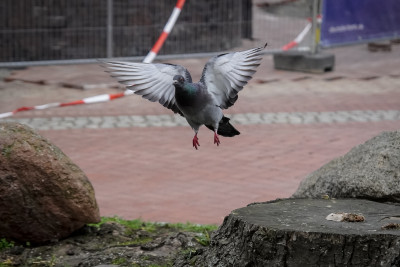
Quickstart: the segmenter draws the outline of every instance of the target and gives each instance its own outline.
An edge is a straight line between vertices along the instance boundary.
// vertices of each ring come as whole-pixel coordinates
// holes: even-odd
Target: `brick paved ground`
[[[302,125],[251,125],[239,127],[243,134],[233,139],[224,138],[220,147],[212,145],[212,132],[203,132],[200,137],[200,150],[194,151],[190,145],[192,134],[188,127],[160,128],[139,128],[92,130],[88,129],[59,131],[47,131],[42,133],[63,149],[85,172],[91,180],[95,188],[102,215],[118,215],[127,218],[141,217],[147,220],[176,222],[221,223],[224,216],[234,209],[252,202],[288,197],[295,191],[302,178],[328,161],[347,152],[351,147],[364,141],[384,130],[400,129],[400,121],[390,122]]]
[[[41,133],[55,143],[85,171],[94,186],[102,215],[117,215],[127,218],[141,218],[154,221],[213,223],[221,223],[224,216],[234,209],[256,201],[265,201],[280,197],[288,197],[295,191],[299,183],[306,175],[332,159],[345,153],[354,146],[363,142],[382,131],[400,129],[400,47],[395,47],[391,53],[368,53],[363,45],[333,50],[337,59],[336,71],[323,75],[315,75],[277,71],[273,70],[272,59],[268,56],[254,79],[240,95],[237,104],[226,112],[232,117],[242,134],[233,138],[222,138],[220,147],[213,145],[213,133],[202,127],[199,134],[201,147],[197,152],[191,147],[192,131],[188,126],[182,126],[178,123],[163,127],[154,122],[167,116],[171,122],[174,118],[168,110],[134,96],[106,103],[26,112],[17,114],[13,119],[24,120],[39,129]],[[37,67],[15,72],[11,77],[17,81],[0,84],[0,113],[10,111],[17,107],[75,100],[103,93],[113,93],[118,90],[109,87],[115,84],[95,65]],[[199,76],[204,59],[174,60],[190,67],[194,77]],[[132,120],[144,120],[144,125],[118,124],[122,117]],[[88,84],[93,90],[85,90],[61,87],[67,82],[74,87],[83,88]],[[25,77],[29,81],[42,81],[43,85],[18,81]]]

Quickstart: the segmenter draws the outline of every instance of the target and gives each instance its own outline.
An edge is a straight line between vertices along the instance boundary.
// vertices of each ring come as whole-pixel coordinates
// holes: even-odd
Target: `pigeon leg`
[[[220,141],[218,137],[216,130],[214,133],[214,144],[217,144],[218,147],[220,143]]]
[[[200,146],[197,135],[197,133],[196,133],[193,139],[193,146],[197,151],[198,147],[199,146]]]

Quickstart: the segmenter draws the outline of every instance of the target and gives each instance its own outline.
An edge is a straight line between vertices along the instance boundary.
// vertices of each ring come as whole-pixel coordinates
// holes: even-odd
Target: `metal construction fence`
[[[174,7],[176,0],[154,0],[150,1],[130,0],[1,0],[0,4],[0,66],[30,65],[42,62],[67,63],[74,60],[94,60],[100,58],[132,58],[145,56],[158,38]],[[201,1],[187,0],[177,23],[160,52],[161,55],[168,55],[202,53],[224,51],[240,46],[243,38],[259,38],[261,43],[268,41],[269,48],[276,49],[293,39],[304,27],[307,15],[289,16],[280,14],[272,7],[270,14],[258,1],[244,0],[205,0]],[[306,7],[306,0],[300,0]]]

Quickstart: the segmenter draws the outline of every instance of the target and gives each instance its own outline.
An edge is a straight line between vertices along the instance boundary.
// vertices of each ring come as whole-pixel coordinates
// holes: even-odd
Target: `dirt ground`
[[[63,240],[42,245],[26,244],[22,245],[6,242],[3,238],[0,242],[0,266],[36,266],[40,267],[55,266],[90,266],[107,265],[130,266],[184,266],[198,255],[202,253],[204,248],[208,245],[211,226],[155,224],[144,223],[140,225],[123,225],[116,219],[94,226],[86,226],[71,236]]]

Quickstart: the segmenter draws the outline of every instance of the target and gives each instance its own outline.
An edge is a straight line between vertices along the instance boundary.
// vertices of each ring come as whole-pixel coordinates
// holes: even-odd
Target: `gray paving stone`
[[[246,119],[247,117],[248,123],[249,124],[258,124],[263,123],[263,118],[262,120],[261,114],[255,113],[249,113],[245,114]]]
[[[120,115],[116,117],[117,120],[122,123],[131,123],[132,121],[131,117],[126,115]]]
[[[317,122],[317,119],[316,118],[318,114],[315,112],[305,112],[300,114],[303,114],[301,115],[303,119],[303,123],[306,124],[312,124]]]
[[[64,121],[75,121],[76,119],[76,117],[64,117],[64,119],[63,117]]]
[[[330,112],[320,112],[319,114],[318,112],[317,118],[319,123],[333,123],[334,121],[334,117],[336,116]]]
[[[284,113],[280,112],[275,114],[275,118],[273,123],[282,124],[287,124],[289,123],[288,114],[289,113]]]
[[[271,124],[274,119],[274,113],[263,113],[262,115],[261,113],[261,118],[262,118],[264,123],[267,124]]]
[[[160,122],[160,126],[163,127],[172,127],[181,126],[179,125],[173,121],[172,120],[170,121],[164,121]]]
[[[128,121],[117,121],[115,124],[116,127],[119,128],[126,128],[133,127],[133,126],[132,122]]]
[[[102,118],[100,117],[88,117],[88,120],[92,123],[97,124],[101,122],[102,120]]]
[[[99,125],[95,124],[88,124],[90,125],[86,125],[85,128],[92,129],[99,129],[100,128]]]
[[[173,122],[176,123],[176,126],[187,126],[188,124],[185,118],[179,115],[174,115],[174,117]]]
[[[301,115],[302,114],[296,113],[294,113],[290,115],[289,116],[288,120],[290,124],[301,124],[303,123],[303,119]]]
[[[129,117],[131,118],[131,120],[136,123],[137,122],[143,123],[145,120],[144,116],[140,116],[134,115]]]
[[[78,126],[83,126],[88,124],[89,122],[88,118],[84,117],[78,117],[74,120],[74,124],[76,124]]]
[[[394,119],[398,116],[397,115],[396,111],[392,110],[387,110],[389,111],[385,111],[383,114],[383,118],[386,120],[396,120]]]
[[[231,119],[232,121],[232,123],[247,124],[248,120],[244,114],[234,114]]]
[[[148,127],[148,124],[144,122],[135,122],[134,125],[134,127],[142,127],[140,128]]]
[[[86,117],[63,117],[41,118],[9,118],[1,120],[3,121],[14,121],[26,124],[38,130],[54,130],[77,129],[85,128],[92,129],[120,128],[139,127],[165,127],[188,126],[186,119],[178,115],[151,115],[143,116],[133,115],[131,116],[102,116],[96,117],[92,116]],[[287,113],[283,112],[273,113],[256,113],[234,114],[228,116],[233,124],[249,125],[252,124],[315,124],[322,123],[326,124],[335,123],[360,122],[370,122],[386,120],[400,120],[400,110],[380,110],[374,111],[368,110],[364,111],[356,110],[354,111],[318,112],[297,112]]]

